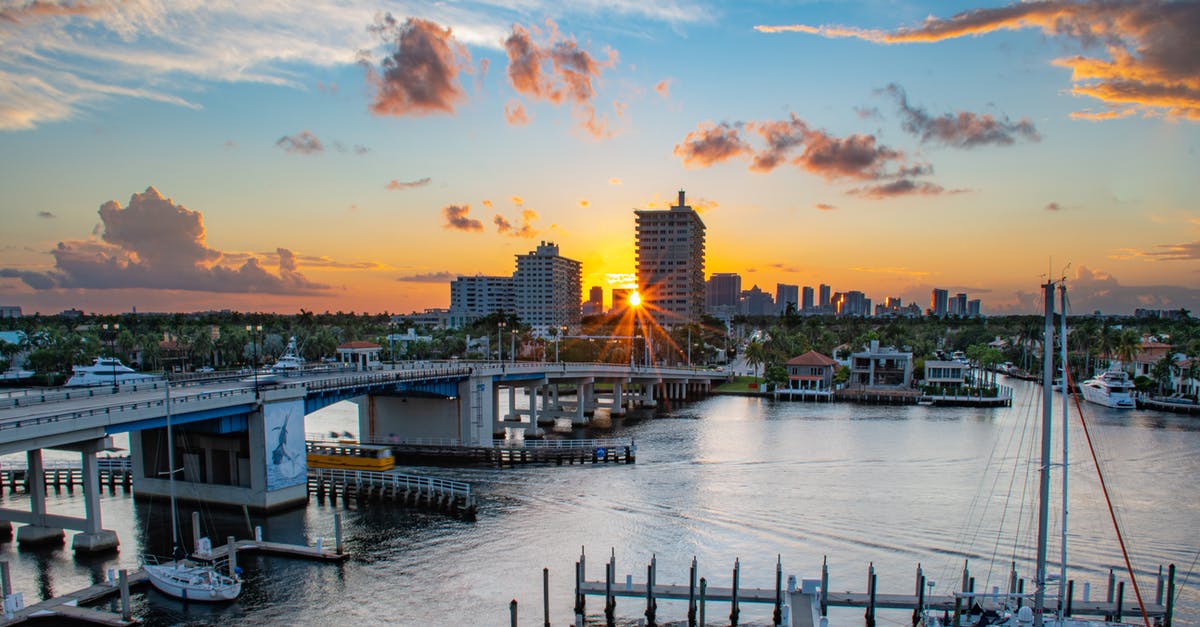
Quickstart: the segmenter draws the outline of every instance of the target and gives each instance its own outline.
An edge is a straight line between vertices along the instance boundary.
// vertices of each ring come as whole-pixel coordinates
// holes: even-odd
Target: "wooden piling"
[[[740,574],[740,558],[735,558],[734,569],[733,567],[731,602],[730,623],[731,627],[737,627],[740,613],[738,598],[738,593]]]
[[[1106,601],[1111,604],[1114,600],[1115,577],[1114,569],[1110,568],[1108,579],[1108,583],[1106,597]]]
[[[1175,575],[1175,564],[1169,564],[1168,569],[1168,575],[1166,597],[1166,603],[1164,617],[1163,627],[1171,627],[1173,616],[1173,610],[1175,599],[1175,589],[1174,585]]]
[[[235,577],[238,569],[237,560],[237,549],[234,536],[227,536],[228,558],[228,576]]]
[[[699,627],[706,627],[706,593],[707,583],[705,578],[701,577],[700,579],[699,596]]]
[[[697,617],[696,598],[697,574],[697,561],[694,555],[690,566],[689,579],[688,606],[687,614],[689,627],[695,627]]]
[[[128,572],[126,569],[120,569],[118,577],[120,593],[121,615],[123,619],[127,621],[131,620],[131,609],[130,592]]]
[[[1067,589],[1067,594],[1066,603],[1064,609],[1064,617],[1070,617],[1072,614],[1073,606],[1074,580],[1068,580]]]
[[[652,556],[651,562],[647,566],[646,608],[645,613],[648,627],[657,627],[656,617],[657,604],[654,596],[654,590],[656,563],[656,556]]]
[[[511,627],[518,627],[518,602],[515,598],[510,601],[510,623]]]
[[[548,567],[544,567],[543,572],[543,583],[544,627],[550,627],[549,590],[549,571]]]
[[[1113,619],[1116,623],[1122,621],[1123,607],[1123,599],[1125,583],[1124,581],[1120,581],[1117,587],[1115,611]]]
[[[343,554],[342,518],[340,512],[335,512],[334,517],[335,543],[336,552],[339,555]]]
[[[199,540],[202,534],[201,535],[200,519],[199,512],[192,512],[192,537],[193,541],[192,546],[192,552],[198,551],[199,546]]]
[[[820,616],[824,617],[827,616],[828,602],[827,604],[829,578],[827,560],[827,556],[823,556],[821,579],[820,612]]]
[[[866,627],[875,627],[876,599],[875,585],[877,580],[873,562],[869,565],[867,585],[867,606],[865,612],[865,621]]]
[[[3,596],[0,600],[7,599],[12,593],[11,579],[10,564],[8,560],[0,560],[0,590]]]
[[[773,626],[778,627],[782,626],[782,572],[781,555],[777,554],[776,589],[776,596],[773,614]]]

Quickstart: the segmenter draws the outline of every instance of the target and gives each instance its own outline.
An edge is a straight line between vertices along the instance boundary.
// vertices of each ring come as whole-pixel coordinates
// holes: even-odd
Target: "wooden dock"
[[[492,465],[503,468],[534,464],[541,465],[610,464],[632,464],[636,462],[636,446],[629,442],[613,445],[545,446],[535,445],[536,440],[528,440],[522,445],[506,446],[502,445],[478,446],[455,444],[420,444],[404,443],[391,445],[398,462],[413,463],[459,463]]]
[[[1146,408],[1174,413],[1179,413],[1189,415],[1200,415],[1200,404],[1190,402],[1190,401],[1178,399],[1164,399],[1138,398],[1136,402],[1139,408]]]
[[[921,396],[919,391],[908,389],[862,388],[844,388],[834,392],[834,400],[841,402],[852,402],[862,404],[885,405],[913,405],[917,404]]]
[[[449,514],[471,521],[476,519],[476,506],[469,483],[430,477],[404,474],[396,471],[362,471],[338,469],[310,468],[308,476],[308,491],[323,503],[327,497],[330,505],[336,505],[338,498],[346,505],[352,500],[361,503],[386,501]]]
[[[126,494],[132,489],[132,464],[128,456],[114,456],[112,457],[97,457],[97,463],[100,485],[105,486],[113,493],[119,485]],[[83,472],[81,462],[55,460],[44,462],[43,475],[45,486],[59,492],[65,487],[69,493],[77,486],[83,487]],[[0,495],[6,485],[10,493],[29,492],[27,467],[24,462],[7,461],[0,463]]]
[[[0,627],[22,624],[28,621],[42,621],[58,618],[101,625],[121,626],[138,624],[138,620],[111,612],[82,606],[122,593],[119,581],[107,581],[91,585],[86,588],[28,606],[14,612],[11,618],[0,617]],[[255,540],[234,540],[235,553],[252,552],[325,561],[342,561],[349,557],[340,547],[340,516],[336,521],[338,539],[332,547],[307,546]],[[144,569],[139,568],[126,575],[126,591],[150,583]],[[230,542],[213,549],[203,560],[219,563],[225,562],[227,569],[230,556]]]

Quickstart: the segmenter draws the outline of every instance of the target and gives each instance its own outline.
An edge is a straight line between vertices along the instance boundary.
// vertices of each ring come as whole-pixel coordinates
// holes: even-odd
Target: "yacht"
[[[305,361],[298,353],[296,337],[292,336],[290,338],[284,354],[277,359],[275,363],[271,366],[271,371],[275,373],[296,372],[304,369]]]
[[[1124,371],[1115,370],[1104,372],[1084,382],[1080,386],[1084,399],[1090,402],[1112,408],[1131,409],[1135,407],[1135,402],[1133,397],[1134,385]]]
[[[74,366],[72,375],[64,385],[72,387],[81,387],[107,385],[120,385],[158,379],[157,375],[138,373],[130,367],[126,366],[116,357],[96,357],[91,366]]]

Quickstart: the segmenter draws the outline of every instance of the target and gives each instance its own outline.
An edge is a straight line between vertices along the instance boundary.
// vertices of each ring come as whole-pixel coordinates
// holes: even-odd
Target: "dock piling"
[[[776,589],[776,596],[773,614],[773,626],[778,627],[782,626],[782,584],[783,586],[782,572],[781,555],[777,554]]]
[[[738,600],[738,593],[740,574],[740,558],[735,558],[735,562],[733,570],[732,581],[731,607],[730,618],[730,623],[731,627],[738,627],[738,619],[740,612]]]
[[[696,627],[696,596],[697,574],[697,560],[694,555],[690,566],[689,579],[688,606],[687,614],[689,627]]]
[[[1117,587],[1115,611],[1113,620],[1119,623],[1122,619],[1123,609],[1123,598],[1125,585],[1125,581],[1120,581]]]
[[[873,562],[869,564],[867,587],[867,606],[865,610],[865,621],[866,627],[875,627],[875,608],[876,594],[875,587],[877,579]]]
[[[1158,570],[1156,581],[1156,586],[1155,603],[1161,605],[1163,601],[1164,583],[1163,566],[1160,563]]]
[[[337,554],[341,555],[343,551],[342,520],[340,511],[334,514],[335,544]]]
[[[10,564],[8,560],[0,560],[0,588],[3,594],[2,599],[7,599],[12,593],[11,577],[10,568]]]
[[[1066,603],[1064,609],[1064,616],[1069,617],[1072,615],[1073,605],[1074,583],[1075,584],[1074,580],[1068,580]]]
[[[544,567],[543,572],[543,584],[544,618],[544,627],[550,627],[549,591],[549,571],[548,567]]]
[[[199,512],[194,511],[191,518],[192,524],[192,538],[193,540],[192,547],[193,554],[199,550],[199,541],[201,537],[200,517]]]
[[[1173,616],[1173,608],[1175,600],[1175,588],[1174,584],[1175,578],[1175,564],[1169,564],[1168,569],[1168,576],[1166,596],[1167,597],[1164,616],[1163,627],[1171,627]]]
[[[823,556],[821,578],[820,617],[826,617],[828,606],[827,599],[829,595],[829,578],[828,571],[827,556]]]
[[[707,583],[705,578],[701,576],[699,587],[699,627],[706,627],[706,593]]]
[[[656,565],[656,556],[652,554],[652,558],[647,567],[646,609],[645,612],[648,627],[656,627],[656,616],[657,604],[654,595],[654,589]]]
[[[1110,568],[1108,579],[1108,583],[1106,595],[1106,601],[1109,603],[1113,603],[1114,599],[1115,581],[1115,575],[1114,570]]]
[[[118,571],[118,577],[120,593],[121,613],[122,618],[128,622],[131,618],[131,608],[129,582],[128,572],[125,568]]]
[[[518,627],[518,602],[515,598],[510,601],[510,623],[511,627]]]
[[[230,577],[235,577],[238,569],[237,560],[237,548],[234,536],[227,536],[228,558],[228,573]]]

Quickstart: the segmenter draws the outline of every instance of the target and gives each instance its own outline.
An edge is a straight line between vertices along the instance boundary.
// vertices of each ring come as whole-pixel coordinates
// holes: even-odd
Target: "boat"
[[[1057,612],[1047,606],[1053,607],[1054,598],[1049,595],[1048,553],[1050,506],[1050,470],[1053,463],[1062,467],[1061,506],[1060,516],[1062,521],[1058,581],[1058,600],[1065,598],[1063,586],[1067,580],[1067,535],[1068,453],[1067,430],[1068,393],[1062,390],[1062,458],[1057,463],[1052,459],[1051,446],[1053,415],[1053,392],[1054,353],[1049,349],[1044,356],[1042,382],[1041,455],[1039,477],[1038,517],[1035,590],[1032,596],[1023,592],[1003,593],[955,593],[965,601],[966,611],[951,618],[948,614],[926,610],[921,613],[920,624],[926,627],[979,627],[983,625],[1009,627],[1119,627],[1134,624],[1109,620],[1088,620],[1064,615],[1063,603],[1059,603]],[[1054,281],[1043,285],[1045,292],[1045,321],[1043,346],[1054,347]],[[1066,338],[1066,288],[1063,284],[1060,288],[1064,314],[1061,318],[1063,338]],[[1065,341],[1060,345],[1062,362],[1066,364],[1067,352]],[[989,601],[1001,604],[999,608],[982,606]],[[1136,580],[1131,576],[1139,599]],[[1082,388],[1087,391],[1087,382]]]
[[[271,372],[278,373],[296,372],[304,369],[305,361],[298,353],[296,337],[291,336],[288,344],[283,355],[279,357],[276,361],[270,368]]]
[[[1080,386],[1084,399],[1090,402],[1111,408],[1126,409],[1131,409],[1135,407],[1135,401],[1133,396],[1134,386],[1125,372],[1120,370],[1110,370],[1100,374],[1093,378],[1083,382]]]
[[[384,445],[362,444],[352,441],[348,442],[339,441],[335,442],[309,442],[306,446],[306,459],[309,468],[320,468],[350,470],[383,471],[391,470],[395,464],[395,459],[391,448]]]
[[[151,374],[139,373],[124,364],[116,357],[95,357],[91,366],[74,366],[72,375],[64,385],[70,387],[82,387],[106,385],[117,385],[141,382],[160,379],[160,377]]]
[[[173,549],[173,559],[168,562],[160,562],[150,556],[143,569],[153,586],[166,595],[186,601],[222,602],[235,600],[241,592],[240,568],[231,576],[220,572],[211,561],[194,561],[189,559],[179,543],[178,524],[176,510],[174,449],[171,416],[170,385],[166,391],[166,420],[172,539]],[[209,549],[207,553],[211,551],[210,544],[206,538],[201,538],[200,543]]]

